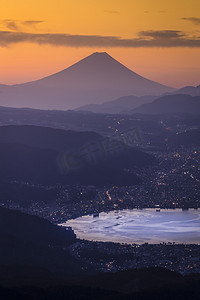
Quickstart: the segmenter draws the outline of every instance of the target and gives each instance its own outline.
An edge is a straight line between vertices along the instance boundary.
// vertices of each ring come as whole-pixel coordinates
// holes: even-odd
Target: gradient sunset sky
[[[136,0],[76,0],[72,1],[62,0],[0,0],[0,84],[7,84],[20,83],[41,78],[65,68],[96,51],[105,51],[134,71],[147,78],[175,87],[181,87],[187,85],[200,85],[200,0]]]

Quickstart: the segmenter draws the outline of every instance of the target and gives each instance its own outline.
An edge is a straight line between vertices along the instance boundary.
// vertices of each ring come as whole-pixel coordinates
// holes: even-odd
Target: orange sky
[[[36,79],[65,68],[82,58],[96,51],[105,51],[124,64],[139,74],[162,83],[177,87],[200,84],[200,0],[183,1],[139,0],[141,1],[128,0],[78,0],[74,1],[58,0],[29,1],[25,0],[1,0],[0,15],[0,83],[8,84],[25,82]]]

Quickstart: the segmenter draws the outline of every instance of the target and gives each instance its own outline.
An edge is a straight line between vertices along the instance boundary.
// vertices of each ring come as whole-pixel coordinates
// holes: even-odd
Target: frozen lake
[[[140,210],[135,209],[131,210],[113,211],[106,213],[100,213],[99,217],[91,215],[79,217],[80,218],[69,220],[61,226],[71,226],[78,238],[89,240],[109,242],[132,243],[140,244],[145,242],[152,243],[172,242],[189,244],[191,243],[200,244],[200,210],[191,209],[183,211],[180,209],[161,209],[160,211],[156,211],[156,209],[146,209]]]

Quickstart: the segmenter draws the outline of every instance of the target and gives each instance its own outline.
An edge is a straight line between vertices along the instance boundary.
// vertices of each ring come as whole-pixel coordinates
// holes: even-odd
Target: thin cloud
[[[114,10],[105,10],[106,13],[113,14],[119,14],[121,12]]]
[[[148,31],[141,31],[139,32],[139,36],[144,37],[150,37],[156,39],[174,39],[174,38],[178,39],[187,35],[184,32],[175,30],[166,30],[156,31],[150,30]]]
[[[37,25],[44,22],[45,21],[39,20],[25,20],[25,21],[9,19],[6,19],[0,22],[0,24],[1,24],[5,25],[3,26],[10,30],[15,31],[20,31],[25,27],[35,28],[36,26]]]
[[[187,17],[181,19],[184,20],[189,21],[196,25],[200,25],[200,18],[194,17],[190,17],[186,18]]]
[[[23,21],[21,24],[25,26],[32,27],[36,27],[34,26],[44,22],[43,20],[25,20],[27,21]]]
[[[0,47],[8,47],[9,45],[27,42],[30,43],[34,43],[40,45],[65,46],[66,47],[101,47],[105,48],[124,47],[128,48],[149,47],[169,47],[167,48],[176,47],[200,47],[200,36],[196,37],[190,37],[185,33],[181,31],[170,30],[156,31],[150,30],[152,31],[143,31],[139,32],[137,38],[128,39],[124,39],[120,37],[112,36],[88,35],[76,35],[53,33],[43,33],[39,34],[35,33],[18,32],[10,31],[0,31]]]
[[[5,26],[10,30],[18,31],[19,29],[17,22],[17,21],[10,19],[7,19],[3,20],[4,27]]]

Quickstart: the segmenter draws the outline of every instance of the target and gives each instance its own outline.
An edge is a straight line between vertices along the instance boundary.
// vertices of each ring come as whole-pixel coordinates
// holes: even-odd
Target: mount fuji
[[[167,93],[174,92],[173,88],[169,87],[147,79],[137,74],[120,63],[105,52],[96,52],[71,66],[59,72],[36,81],[15,85],[0,85],[0,105],[10,107],[25,107],[41,109],[59,109],[63,110],[72,109],[89,104],[101,104],[106,101],[110,101],[119,97],[132,95],[137,96],[142,96],[149,95],[158,96]]]

